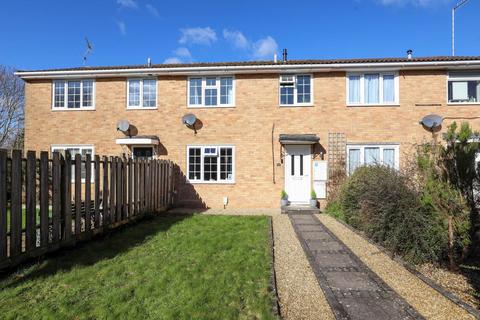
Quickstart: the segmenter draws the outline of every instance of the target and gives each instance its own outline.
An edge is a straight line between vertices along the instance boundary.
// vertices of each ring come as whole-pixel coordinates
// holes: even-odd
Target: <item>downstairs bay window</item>
[[[360,145],[347,145],[347,171],[350,176],[358,167],[365,165],[374,165],[379,164],[388,166],[399,170],[399,145],[393,144],[388,145],[372,144],[371,145],[365,144]]]
[[[234,183],[235,148],[232,146],[187,146],[187,177],[190,182],[207,183]]]
[[[83,183],[85,181],[86,173],[86,169],[84,161],[86,160],[86,155],[89,154],[91,155],[92,163],[92,177],[91,181],[93,181],[94,175],[93,159],[94,155],[94,149],[93,145],[56,145],[51,147],[51,152],[59,152],[64,158],[67,150],[71,156],[71,161],[72,163],[71,168],[71,172],[72,182],[76,181],[75,180],[75,157],[77,154],[81,155],[82,162],[81,167],[81,179]]]

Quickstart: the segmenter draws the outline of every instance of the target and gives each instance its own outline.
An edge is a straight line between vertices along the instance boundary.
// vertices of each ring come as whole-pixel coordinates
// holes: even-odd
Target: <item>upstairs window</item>
[[[311,75],[281,75],[279,87],[280,103],[281,106],[300,105],[311,105],[312,101],[312,79]]]
[[[94,92],[95,82],[92,80],[77,80],[67,81],[59,80],[53,82],[53,109],[61,110],[62,109],[68,110],[83,109],[94,109]]]
[[[480,73],[472,73],[457,72],[453,73],[450,73],[448,79],[448,103],[455,104],[480,104]]]
[[[385,72],[383,73],[353,73],[347,75],[347,105],[381,105],[398,104],[398,78],[397,73]]]
[[[187,149],[187,177],[190,182],[217,183],[234,183],[234,146],[189,146]]]
[[[375,144],[373,145],[347,145],[347,171],[349,175],[353,173],[358,166],[380,164],[388,166],[392,168],[399,169],[399,145],[379,145]]]
[[[129,79],[127,87],[127,109],[155,109],[157,106],[156,98],[157,94],[157,84],[156,79]]]
[[[188,103],[189,107],[226,107],[234,105],[234,77],[220,77],[210,76],[208,77],[191,77],[188,81]]]

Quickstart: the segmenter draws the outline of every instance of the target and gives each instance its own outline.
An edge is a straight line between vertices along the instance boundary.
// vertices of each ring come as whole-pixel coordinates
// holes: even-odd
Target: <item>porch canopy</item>
[[[158,145],[159,143],[159,138],[156,136],[133,136],[131,137],[116,139],[116,144],[123,145]]]
[[[280,134],[279,138],[279,142],[283,145],[290,144],[314,144],[318,143],[320,139],[314,134]]]

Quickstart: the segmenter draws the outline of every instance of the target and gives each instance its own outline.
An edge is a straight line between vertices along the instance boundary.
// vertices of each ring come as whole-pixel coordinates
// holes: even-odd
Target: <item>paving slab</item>
[[[292,225],[303,248],[320,286],[324,292],[325,296],[337,319],[366,319],[371,320],[382,319],[424,319],[419,313],[372,271],[341,241],[331,232],[314,216],[299,216],[289,215]]]

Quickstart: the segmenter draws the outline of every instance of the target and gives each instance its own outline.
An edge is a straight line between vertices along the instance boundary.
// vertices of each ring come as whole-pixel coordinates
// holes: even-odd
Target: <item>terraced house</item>
[[[400,169],[411,153],[413,143],[432,138],[432,132],[420,123],[425,116],[435,114],[441,116],[443,131],[451,121],[468,119],[475,130],[480,128],[480,120],[474,120],[480,113],[480,57],[412,57],[411,52],[406,57],[398,58],[321,60],[287,60],[285,51],[283,59],[267,61],[146,65],[87,67],[17,72],[26,82],[26,117],[25,150],[69,150],[74,153],[140,157],[157,157],[172,159],[178,166],[175,197],[178,205],[218,207],[279,207],[280,191],[285,189],[291,205],[309,203],[311,190],[315,190],[319,200],[324,199],[329,191],[329,180],[338,170],[350,173],[361,164],[380,163]]]

